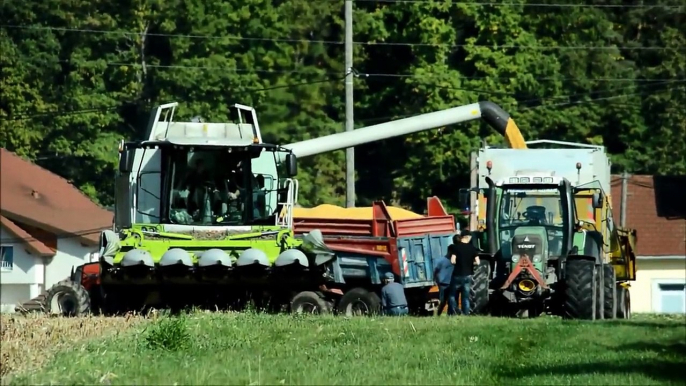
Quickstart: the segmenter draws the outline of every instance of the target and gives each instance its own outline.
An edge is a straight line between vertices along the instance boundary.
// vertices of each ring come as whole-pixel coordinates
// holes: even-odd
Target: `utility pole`
[[[626,224],[627,203],[628,189],[628,183],[629,175],[625,172],[623,172],[621,177],[622,181],[621,190],[620,213],[620,226],[625,228]]]
[[[345,82],[345,118],[346,122],[345,127],[346,131],[354,131],[353,86],[353,25],[353,4],[352,0],[345,0],[345,69],[346,73]],[[355,207],[355,189],[354,148],[346,148],[346,207]]]

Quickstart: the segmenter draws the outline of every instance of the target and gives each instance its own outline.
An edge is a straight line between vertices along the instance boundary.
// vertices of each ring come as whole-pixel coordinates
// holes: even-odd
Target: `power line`
[[[391,46],[424,47],[462,48],[477,47],[481,47],[497,49],[525,49],[548,50],[613,50],[617,49],[626,50],[678,50],[686,47],[678,46],[671,47],[661,46],[546,46],[524,45],[484,45],[472,44],[422,43],[354,41],[353,45],[370,46]],[[158,33],[146,33],[145,36],[153,36],[173,38],[206,39],[221,39],[241,41],[257,41],[272,42],[295,43],[305,43],[335,45],[344,45],[344,41],[301,39],[278,38],[223,36],[180,34]],[[29,30],[55,31],[68,32],[107,34],[126,36],[139,36],[143,33],[123,31],[67,28],[57,27],[47,27],[12,25],[1,25],[6,28]]]
[[[561,4],[557,3],[553,4],[539,3],[511,3],[489,2],[450,2],[451,5],[478,6],[509,7],[532,7],[555,8],[634,8],[662,8],[671,9],[685,7],[682,5],[640,4],[612,5],[613,4]],[[437,1],[423,0],[352,0],[353,2],[364,3],[413,3],[417,4],[426,3],[437,3]]]
[[[99,108],[92,108],[75,110],[43,112],[32,114],[23,113],[18,116],[10,116],[11,119],[4,119],[1,121],[14,121],[25,120],[40,117],[46,117],[72,115],[76,115],[92,113],[98,113],[106,111],[115,110],[122,108],[128,105],[140,105],[144,103],[137,101],[124,101],[117,105]],[[250,93],[298,87],[344,80],[347,75],[342,77],[321,79],[313,81],[290,84],[270,86],[270,87],[242,90],[237,94],[244,93]]]
[[[287,70],[248,68],[213,66],[163,65],[145,64],[145,68],[166,69],[180,69],[242,73],[286,74],[303,74],[327,76],[337,76],[342,73],[326,72],[317,72],[298,70]],[[565,81],[582,80],[612,82],[628,81],[637,82],[655,82],[680,80],[685,78],[665,78],[651,79],[629,78],[609,78],[561,77],[533,77],[528,80],[541,81]],[[360,73],[360,75],[366,78],[429,78],[444,77],[444,74],[410,74],[374,73]],[[510,80],[514,77],[471,76],[460,76],[459,79],[478,80],[478,79],[501,80]],[[141,67],[144,65],[137,63],[105,62],[105,66],[120,67],[124,66],[131,67]],[[68,60],[58,60],[57,63],[72,63]],[[104,64],[100,62],[96,64]]]
[[[561,107],[600,102],[630,96],[642,95],[648,92],[661,92],[668,91],[668,89],[664,89],[660,90],[646,90],[636,93],[629,93],[614,95],[607,97],[597,97],[582,101],[570,102],[564,102],[553,104],[542,104],[534,106],[517,106],[518,109],[525,110],[535,109],[543,107]],[[526,100],[504,103],[501,106],[516,105],[537,101],[542,102],[546,100],[552,99],[573,98],[589,94],[590,93],[584,93],[572,94],[538,98]],[[357,122],[363,122],[367,123],[371,122],[395,120],[415,116],[418,114],[406,114],[404,115],[396,115],[372,118],[358,120]],[[593,94],[605,94],[616,93],[616,90],[605,90]],[[649,85],[641,85],[637,86],[653,87],[658,85],[656,84]],[[668,84],[663,85],[668,86]]]

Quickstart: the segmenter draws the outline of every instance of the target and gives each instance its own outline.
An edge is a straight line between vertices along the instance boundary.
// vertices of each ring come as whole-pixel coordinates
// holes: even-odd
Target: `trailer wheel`
[[[615,319],[617,316],[617,296],[616,275],[614,267],[610,264],[603,265],[604,283],[604,319]]]
[[[597,293],[599,277],[597,269],[594,261],[578,259],[575,259],[566,261],[566,272],[564,286],[563,317],[571,319],[578,319],[595,320],[598,301],[598,295]]]
[[[290,305],[291,312],[297,314],[328,314],[331,312],[331,308],[330,304],[316,293],[311,291],[303,291],[294,296]]]
[[[617,318],[622,319],[631,319],[631,312],[630,293],[628,289],[624,287],[620,286],[616,288],[617,298]]]
[[[70,279],[67,279],[59,282],[49,289],[43,303],[43,307],[48,313],[65,316],[82,316],[91,312],[91,301],[89,293],[81,284]]]
[[[480,260],[479,266],[475,269],[470,290],[470,308],[472,314],[482,314],[486,313],[489,300],[489,282],[490,262],[487,260]]]
[[[369,291],[363,288],[353,288],[345,293],[340,300],[337,307],[337,312],[346,316],[371,315],[379,314],[381,307],[381,301],[379,296],[374,292]]]

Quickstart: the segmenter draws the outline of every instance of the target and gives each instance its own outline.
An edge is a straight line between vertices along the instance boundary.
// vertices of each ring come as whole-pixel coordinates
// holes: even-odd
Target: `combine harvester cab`
[[[430,291],[434,287],[433,268],[435,259],[444,257],[456,231],[454,217],[447,214],[438,197],[427,198],[428,215],[424,216],[387,206],[381,201],[374,202],[372,208],[296,208],[294,218],[294,229],[296,237],[309,234],[316,229],[320,231],[328,248],[335,252],[338,258],[326,268],[334,280],[326,286],[325,293],[337,313],[347,315],[375,314],[380,311],[380,294],[384,275],[390,272],[404,286],[411,313],[422,314],[433,311],[437,303],[436,292]],[[396,215],[394,220],[393,211],[403,212]]]
[[[268,299],[275,307],[289,304],[296,292],[327,281],[325,266],[335,261],[335,256],[322,241],[321,233],[314,228],[302,239],[295,239],[292,230],[292,213],[298,192],[296,156],[287,148],[263,143],[254,109],[234,104],[239,119],[232,123],[174,122],[173,117],[177,103],[159,106],[152,112],[146,141],[120,143],[119,167],[115,182],[115,229],[102,232],[99,262],[79,266],[70,279],[53,287],[46,298],[46,309],[67,314],[81,314],[98,309],[108,313],[152,307],[182,308],[192,305],[215,307],[230,305],[240,306],[247,298]]]
[[[492,291],[489,307],[492,313],[536,316],[544,311],[576,319],[628,318],[630,311],[630,301],[628,297],[628,282],[635,279],[635,231],[615,227],[612,217],[610,191],[610,163],[603,147],[554,141],[531,141],[528,146],[545,144],[554,148],[520,150],[489,148],[482,149],[478,155],[478,191],[481,195],[478,200],[477,217],[481,241],[491,256],[489,277]]]

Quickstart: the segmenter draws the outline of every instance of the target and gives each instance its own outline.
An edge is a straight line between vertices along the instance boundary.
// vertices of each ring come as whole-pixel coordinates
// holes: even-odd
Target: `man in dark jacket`
[[[464,230],[454,237],[454,244],[449,247],[449,254],[454,268],[448,292],[449,311],[449,315],[458,314],[456,297],[459,291],[461,298],[462,308],[461,313],[468,316],[470,312],[470,293],[472,276],[474,271],[474,266],[480,263],[478,255],[480,251],[471,244],[471,234],[468,230]]]
[[[454,267],[450,259],[451,256],[448,254],[438,258],[434,265],[434,278],[439,290],[439,306],[436,315],[440,316],[448,302],[448,298],[447,295]]]

